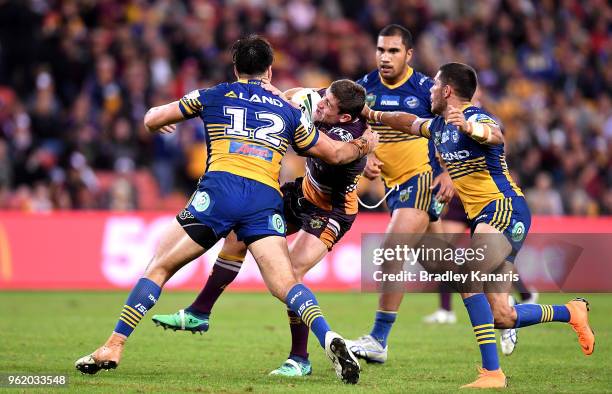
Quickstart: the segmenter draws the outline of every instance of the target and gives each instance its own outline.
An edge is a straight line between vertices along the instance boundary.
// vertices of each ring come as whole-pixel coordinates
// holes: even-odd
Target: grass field
[[[194,293],[164,293],[155,308],[146,316],[130,339],[120,367],[116,370],[91,376],[78,374],[73,365],[75,359],[92,351],[104,341],[113,328],[127,292],[1,292],[0,297],[0,372],[65,374],[69,376],[69,387],[54,391],[111,393],[126,392],[259,392],[364,392],[371,393],[394,392],[450,392],[475,378],[479,355],[467,316],[459,298],[454,298],[460,323],[449,326],[429,326],[421,323],[422,316],[434,310],[438,299],[433,295],[407,295],[390,339],[390,358],[385,365],[364,365],[358,386],[345,386],[337,380],[329,362],[312,335],[310,349],[313,371],[312,377],[297,379],[268,377],[267,373],[278,366],[287,356],[289,339],[284,306],[267,294],[226,294],[219,302],[212,316],[210,331],[203,336],[182,332],[165,331],[152,325],[151,314],[173,312],[189,303]],[[612,348],[610,341],[612,330],[612,295],[588,295],[591,305],[591,321],[597,335],[596,352],[590,357],[583,357],[574,333],[566,324],[552,323],[520,330],[518,350],[511,356],[501,358],[502,366],[508,376],[509,392],[612,392]],[[344,294],[322,293],[317,296],[332,327],[346,337],[355,337],[369,330],[376,305],[376,296],[372,294]],[[563,303],[572,296],[555,294],[540,297],[547,303]],[[42,389],[26,389],[33,393]]]

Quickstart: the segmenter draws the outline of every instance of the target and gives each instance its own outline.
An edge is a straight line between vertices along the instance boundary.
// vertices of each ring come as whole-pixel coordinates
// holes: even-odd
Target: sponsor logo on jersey
[[[419,105],[419,101],[417,97],[415,96],[409,96],[404,99],[404,105],[412,109],[417,108]]]
[[[230,141],[229,153],[234,153],[243,155],[248,156],[257,157],[266,161],[271,162],[273,157],[273,153],[270,149],[260,146],[238,142],[236,141]]]
[[[192,202],[193,207],[194,206],[195,211],[201,212],[205,211],[210,205],[210,197],[207,192],[203,191],[198,191]]]
[[[447,162],[461,160],[470,157],[470,152],[467,150],[460,150],[462,151],[444,152],[441,153],[441,157]]]
[[[380,105],[383,106],[399,106],[400,104],[400,96],[391,96],[383,95],[381,98]]]
[[[451,134],[451,138],[453,142],[454,143],[458,143],[459,139],[459,132],[456,130],[454,130]]]
[[[366,97],[365,102],[366,105],[370,107],[372,107],[375,105],[376,101],[376,95],[372,94],[368,94]]]
[[[245,97],[243,93],[241,91],[238,96],[239,99],[254,103],[258,103],[269,104],[274,105],[279,107],[283,107],[282,101],[278,99],[272,97],[264,96],[259,96],[258,94],[254,94],[249,97]]]
[[[512,240],[516,242],[519,242],[524,238],[525,234],[525,228],[524,223],[520,221],[516,223],[515,224],[512,229],[511,236]]]

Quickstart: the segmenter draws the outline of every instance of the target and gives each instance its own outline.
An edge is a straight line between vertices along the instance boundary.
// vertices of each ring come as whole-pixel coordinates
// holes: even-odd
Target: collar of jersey
[[[380,75],[380,72],[379,74],[379,78],[382,84],[389,89],[394,89],[402,85],[412,76],[414,71],[411,67],[408,67],[406,74],[401,80],[396,83],[392,85],[385,83],[383,79]]]
[[[461,112],[463,112],[468,108],[474,106],[474,104],[470,102],[469,102],[465,104],[460,108]]]
[[[238,83],[253,84],[260,85],[262,84],[262,80],[256,79],[252,79],[246,80],[248,79],[238,79],[237,81]]]

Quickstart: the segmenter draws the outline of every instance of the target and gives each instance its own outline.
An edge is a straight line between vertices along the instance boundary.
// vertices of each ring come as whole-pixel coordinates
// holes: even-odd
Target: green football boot
[[[269,373],[270,376],[285,376],[290,377],[303,376],[312,375],[312,369],[311,364],[309,360],[301,361],[297,361],[289,358],[278,368],[274,370]]]
[[[181,309],[176,314],[160,315],[154,315],[152,319],[156,326],[161,326],[165,329],[171,329],[175,331],[179,330],[186,331],[191,331],[194,335],[197,331],[201,334],[209,330],[209,315],[201,318],[196,316],[188,311]]]

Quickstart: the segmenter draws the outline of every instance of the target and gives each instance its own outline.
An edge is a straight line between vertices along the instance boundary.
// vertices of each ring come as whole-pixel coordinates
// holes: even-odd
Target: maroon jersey
[[[303,180],[302,187],[305,198],[312,203],[322,209],[330,211],[338,211],[342,213],[352,215],[357,213],[358,209],[356,186],[365,166],[367,159],[365,157],[344,165],[331,165],[319,159],[308,157],[306,163],[306,174]],[[360,137],[367,128],[367,123],[359,118],[351,122],[331,125],[316,122],[315,124],[319,131],[324,133],[332,139],[347,142]]]

